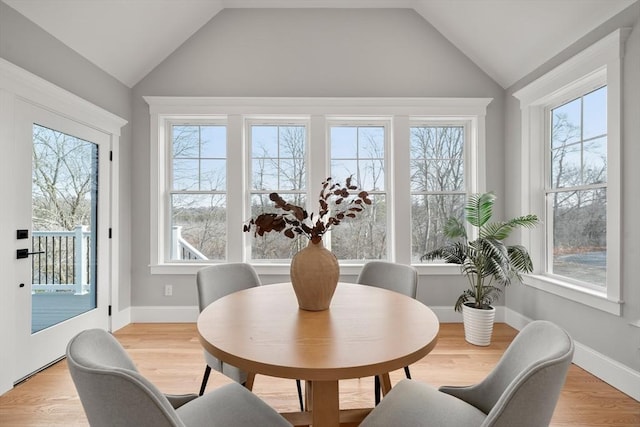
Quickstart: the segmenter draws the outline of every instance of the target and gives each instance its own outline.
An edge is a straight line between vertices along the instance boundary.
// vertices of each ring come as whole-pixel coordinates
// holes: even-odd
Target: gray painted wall
[[[132,109],[131,98],[132,90],[109,75],[14,10],[4,3],[0,1],[0,57],[106,110],[123,118],[129,122],[122,130],[120,141],[121,154],[119,179],[122,184],[120,191],[119,221],[121,230],[120,265],[120,274],[116,281],[120,287],[119,294],[119,307],[122,309],[130,306],[130,272],[131,268],[130,237],[130,203],[131,195],[128,184],[131,180],[131,133]]]
[[[529,318],[550,320],[564,327],[579,342],[635,370],[640,372],[640,285],[638,263],[640,256],[640,225],[636,219],[640,210],[640,194],[637,183],[640,183],[640,169],[637,164],[640,158],[640,67],[640,4],[636,4],[609,21],[508,89],[506,131],[507,141],[515,141],[508,144],[505,171],[506,190],[508,194],[518,194],[520,183],[518,165],[520,150],[517,143],[520,139],[520,104],[511,94],[598,40],[621,27],[634,28],[626,43],[623,70],[623,120],[622,143],[623,160],[622,219],[622,277],[623,315],[619,317],[522,285],[509,288],[506,301],[507,307]],[[517,214],[518,205],[517,200],[504,208],[512,215]]]
[[[487,124],[487,186],[503,195],[503,110],[504,90],[492,80],[412,9],[227,9],[222,11],[133,88],[134,132],[132,192],[133,196],[133,269],[132,306],[196,305],[195,278],[191,276],[169,276],[149,275],[149,109],[141,96],[152,95],[213,96],[256,96],[453,97],[490,97],[495,99],[488,107]],[[462,279],[448,277],[444,282],[459,281],[461,285],[453,287],[425,277],[419,293],[428,304],[451,306],[463,285]],[[174,296],[169,298],[162,296],[165,283],[174,285]],[[285,281],[288,277],[263,277],[264,282]],[[427,295],[427,287],[433,295]]]

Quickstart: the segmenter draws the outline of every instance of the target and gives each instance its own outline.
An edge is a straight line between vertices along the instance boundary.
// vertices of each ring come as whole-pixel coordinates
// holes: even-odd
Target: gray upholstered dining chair
[[[574,347],[572,339],[563,329],[548,321],[533,321],[521,330],[492,371],[481,383],[467,387],[455,387],[445,386],[436,389],[426,384],[406,379],[399,382],[373,411],[363,420],[362,427],[390,426],[401,427],[439,426],[524,427],[537,427],[548,426],[551,419],[573,357]]]
[[[261,285],[261,281],[255,270],[249,263],[225,263],[205,267],[199,270],[196,275],[199,309],[200,313],[209,305],[220,298],[235,292]],[[206,366],[199,394],[203,395],[212,369],[222,373],[237,382],[252,388],[252,378],[247,385],[248,374],[236,367],[223,362],[205,350],[204,351]],[[296,379],[299,403],[302,411],[303,407],[302,389],[300,381]]]
[[[101,329],[90,329],[79,333],[67,345],[67,364],[89,422],[92,427],[109,427],[113,426],[132,427],[143,427],[186,426],[190,427],[211,426],[243,426],[254,425],[280,427],[291,426],[286,420],[264,402],[248,390],[237,384],[228,384],[201,397],[194,394],[184,395],[165,395],[139,373],[123,347],[110,333]]]
[[[356,281],[359,284],[368,285],[393,291],[400,293],[415,299],[417,290],[418,274],[416,269],[409,265],[383,261],[370,261],[364,265]],[[376,376],[374,381],[375,399],[376,406],[380,401],[380,388],[379,377]],[[409,367],[404,367],[405,374],[408,379],[411,379]]]

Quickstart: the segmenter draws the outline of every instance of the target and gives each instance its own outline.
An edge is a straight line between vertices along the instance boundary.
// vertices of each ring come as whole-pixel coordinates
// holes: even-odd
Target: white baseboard
[[[196,323],[199,312],[198,306],[140,306],[131,308],[131,323]]]
[[[113,312],[111,318],[111,332],[114,332],[118,330],[131,323],[132,323],[131,314],[131,308],[127,308],[117,312]]]
[[[627,366],[620,363],[574,340],[575,348],[573,363],[634,399],[640,402],[640,372],[635,371]],[[519,331],[532,320],[510,309],[506,309],[506,323]]]

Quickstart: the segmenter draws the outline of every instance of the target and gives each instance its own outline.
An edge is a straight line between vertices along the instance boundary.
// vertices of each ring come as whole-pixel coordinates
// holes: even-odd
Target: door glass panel
[[[32,286],[32,334],[93,309],[97,307],[96,270],[96,244],[98,185],[98,145],[58,131],[34,124],[33,130],[32,181],[32,234],[31,238]]]

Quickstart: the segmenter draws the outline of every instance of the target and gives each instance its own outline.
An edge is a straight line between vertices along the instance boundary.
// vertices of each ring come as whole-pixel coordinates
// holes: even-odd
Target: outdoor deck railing
[[[87,227],[78,226],[72,231],[34,231],[32,235],[32,292],[65,292],[83,295],[90,291],[91,283],[89,272],[91,263],[91,234]],[[181,226],[173,226],[172,260],[192,260],[199,259],[204,260],[209,259],[194,247],[181,236]]]
[[[207,260],[208,258],[182,237],[182,226],[172,226],[172,236],[171,259],[174,260]]]
[[[91,263],[91,234],[86,227],[78,226],[72,231],[34,231],[32,235],[32,292],[72,292],[77,295],[84,295],[90,291],[89,267]]]

